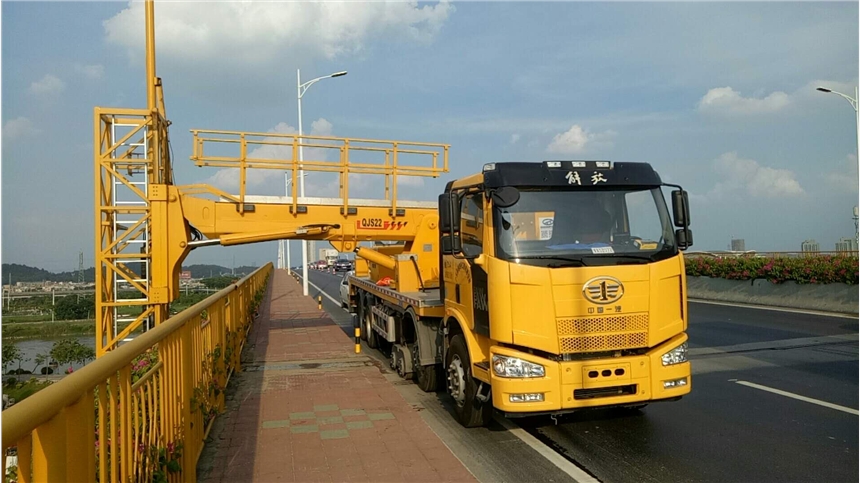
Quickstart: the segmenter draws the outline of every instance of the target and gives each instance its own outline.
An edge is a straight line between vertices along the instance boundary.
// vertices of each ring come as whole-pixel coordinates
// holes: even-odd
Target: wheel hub
[[[465,404],[465,375],[463,365],[461,360],[457,354],[454,354],[448,368],[448,387],[449,393],[460,408]]]

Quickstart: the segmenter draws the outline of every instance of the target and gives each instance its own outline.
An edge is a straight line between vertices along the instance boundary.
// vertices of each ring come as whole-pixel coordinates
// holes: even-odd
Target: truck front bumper
[[[687,341],[687,334],[680,334],[642,355],[584,361],[557,362],[505,347],[492,346],[490,361],[495,354],[516,358],[543,365],[545,369],[545,376],[534,378],[511,378],[496,376],[491,365],[489,369],[493,404],[495,408],[506,413],[520,413],[524,416],[534,413],[564,412],[582,408],[644,404],[653,401],[676,399],[689,393],[691,389],[691,369],[689,361],[667,366],[662,365],[661,356]],[[520,400],[527,402],[514,402]]]

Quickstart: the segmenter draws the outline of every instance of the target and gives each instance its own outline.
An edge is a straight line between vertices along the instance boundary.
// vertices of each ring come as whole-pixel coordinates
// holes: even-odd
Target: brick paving
[[[198,464],[198,481],[209,482],[471,482],[477,481],[384,376],[376,362],[367,356],[354,354],[354,341],[318,307],[315,300],[301,295],[301,285],[283,270],[276,270],[267,295],[251,331],[242,356],[243,371],[233,375],[228,388],[226,412],[217,418]]]

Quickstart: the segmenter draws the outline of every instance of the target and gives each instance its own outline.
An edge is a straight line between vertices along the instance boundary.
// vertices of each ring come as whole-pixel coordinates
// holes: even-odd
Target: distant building
[[[836,243],[835,247],[837,252],[854,252],[858,251],[858,246],[855,239],[851,238],[842,238]]]
[[[732,239],[731,242],[731,250],[733,251],[742,252],[746,251],[745,248],[745,240],[743,239]]]
[[[802,242],[801,247],[801,251],[805,254],[820,253],[820,248],[819,243],[813,239],[809,239]]]

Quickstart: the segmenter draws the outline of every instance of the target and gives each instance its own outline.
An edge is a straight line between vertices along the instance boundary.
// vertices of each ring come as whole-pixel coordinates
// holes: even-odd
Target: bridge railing
[[[17,446],[18,482],[65,481],[133,482],[170,481],[196,481],[196,464],[215,415],[224,408],[224,389],[232,372],[239,367],[241,350],[272,268],[270,263],[244,278],[173,317],[2,413],[2,444],[4,451]]]

